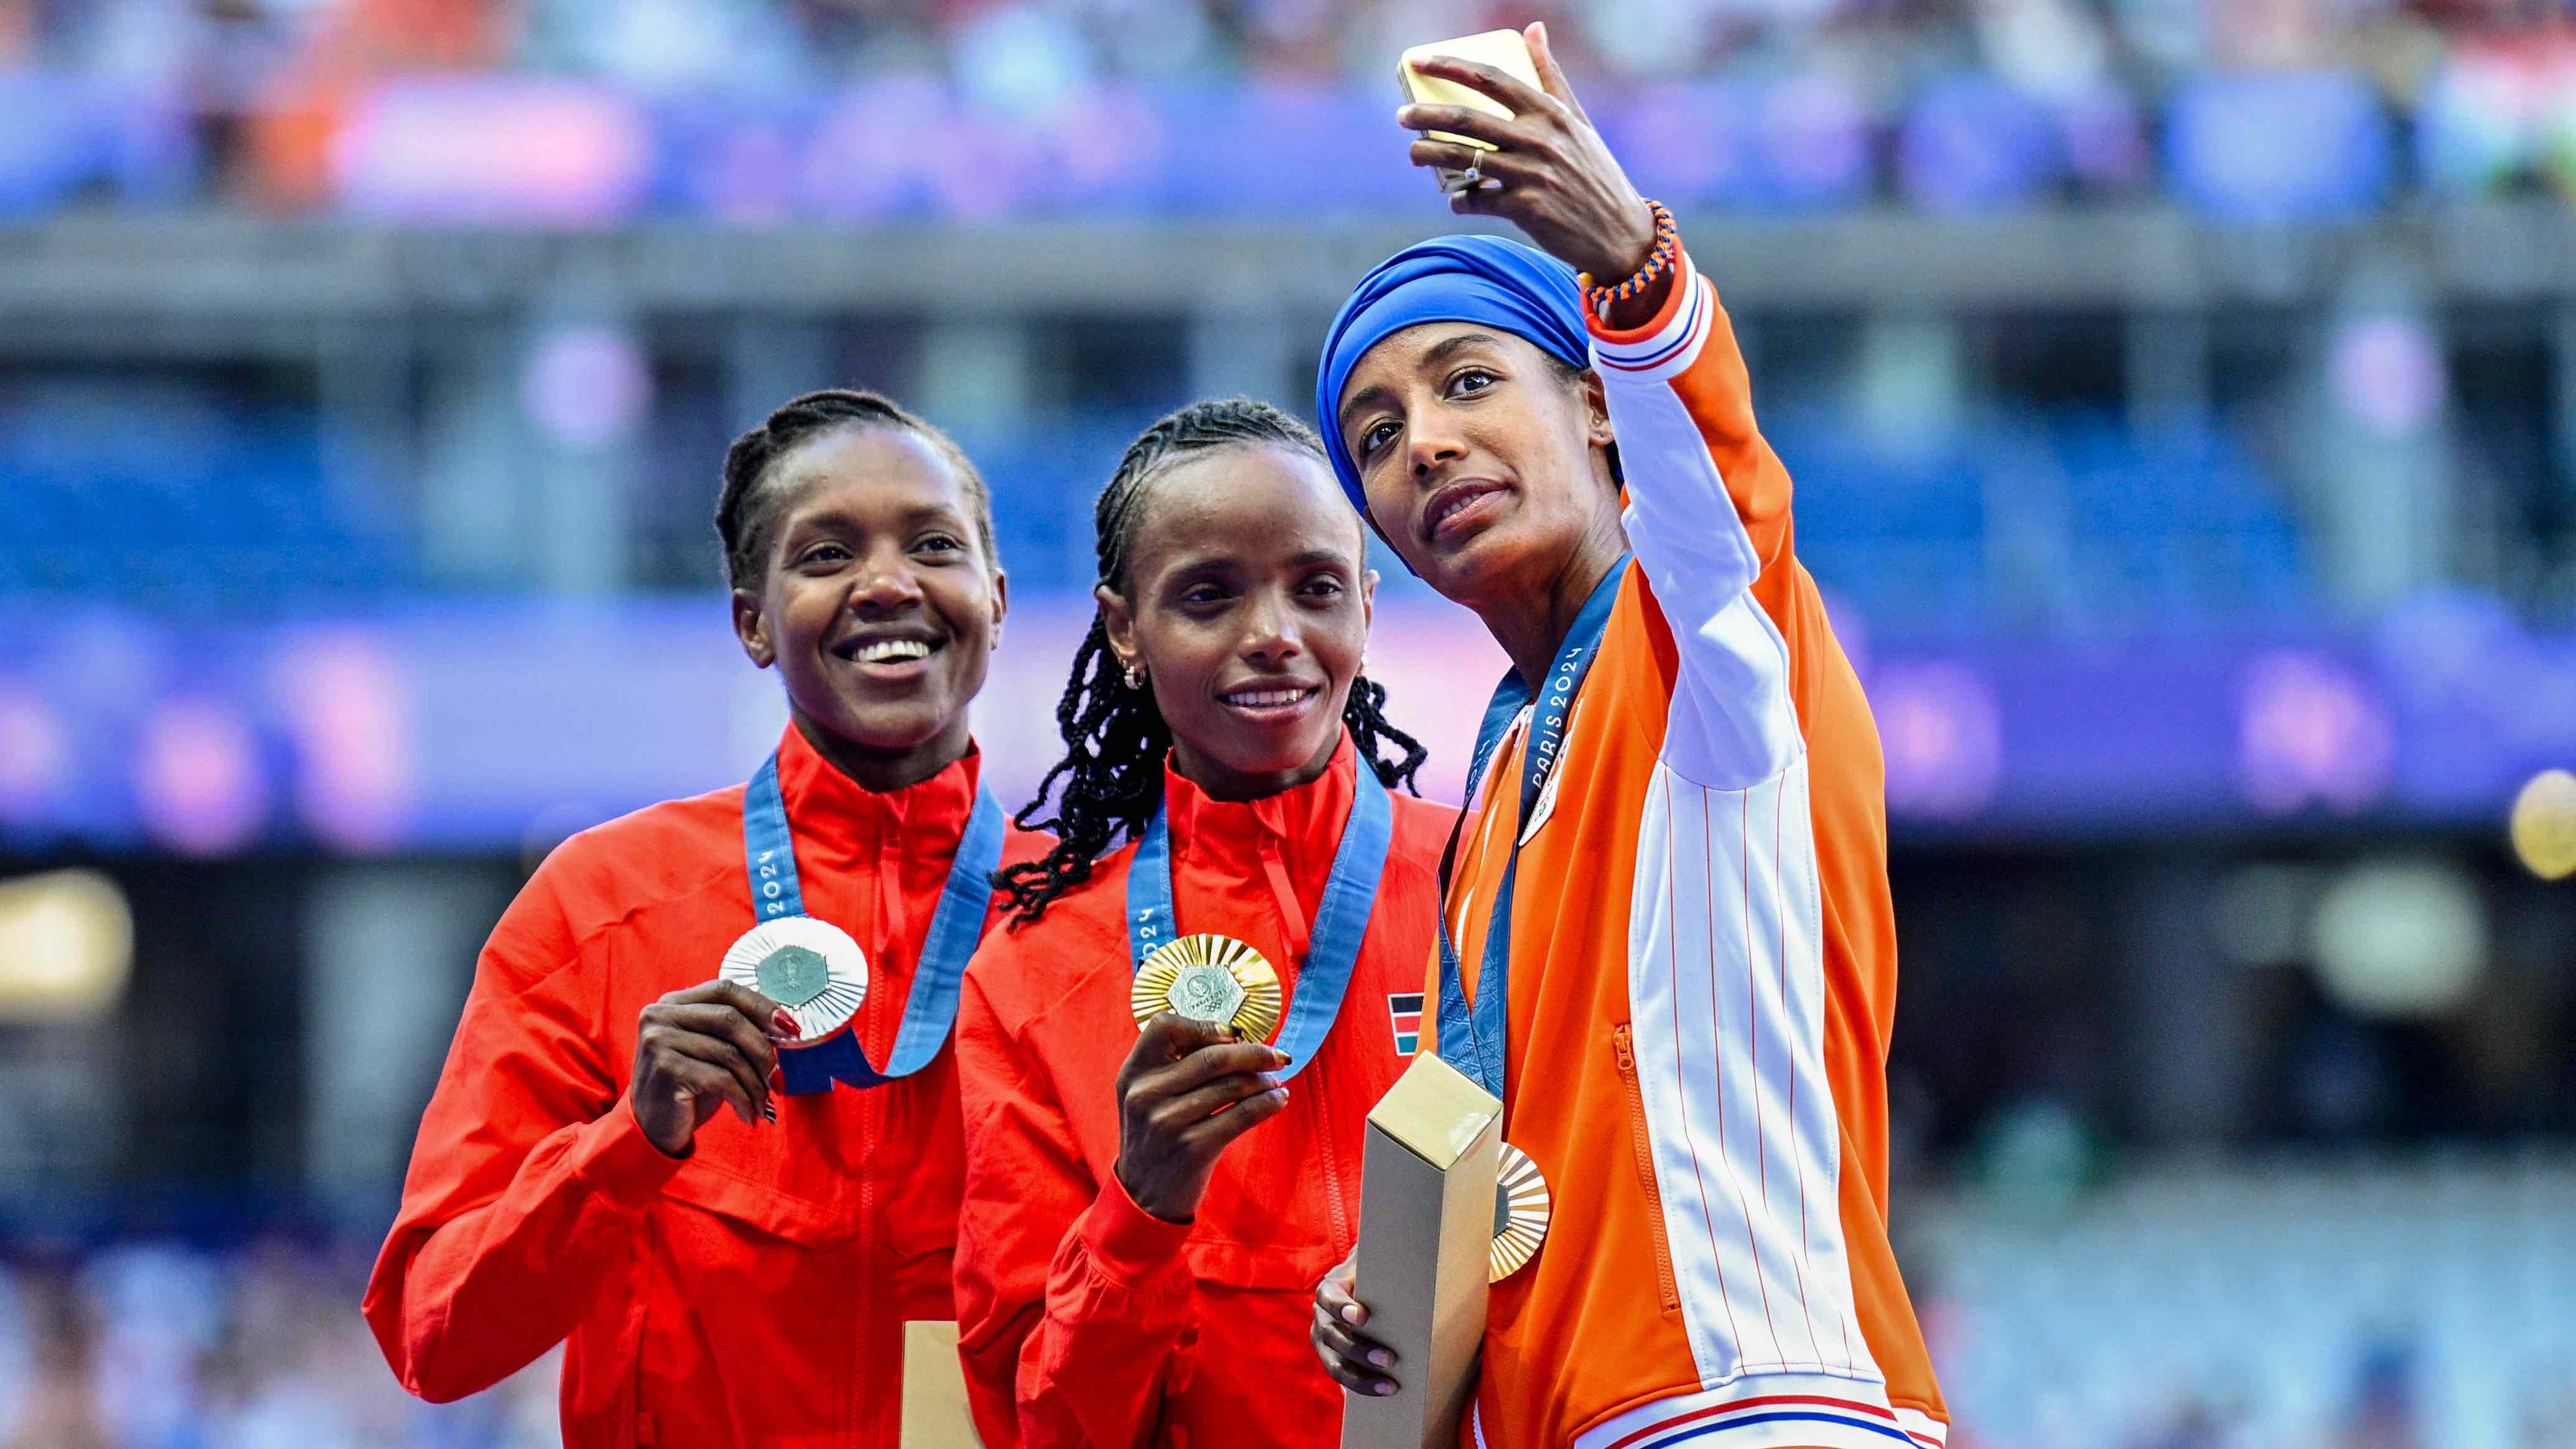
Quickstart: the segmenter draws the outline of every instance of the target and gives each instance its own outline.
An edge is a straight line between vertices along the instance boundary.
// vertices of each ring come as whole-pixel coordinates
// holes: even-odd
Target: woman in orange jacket
[[[549,856],[492,933],[416,1145],[401,1207],[368,1287],[363,1310],[404,1386],[437,1402],[480,1391],[566,1341],[561,1398],[565,1442],[571,1445],[825,1445],[895,1449],[905,1319],[948,1320],[961,1141],[953,1054],[944,1049],[964,962],[996,911],[990,871],[1040,854],[1048,842],[1012,829],[984,789],[967,721],[1007,609],[984,483],[946,435],[874,394],[830,391],[793,399],[731,447],[719,514],[737,635],[754,665],[780,671],[792,722],[752,783],[654,806],[573,837]]]
[[[1454,811],[1392,795],[1424,753],[1382,718],[1383,689],[1361,677],[1373,586],[1365,543],[1308,428],[1263,404],[1241,400],[1193,405],[1159,422],[1132,446],[1098,504],[1099,612],[1059,711],[1069,755],[1049,776],[1062,843],[1043,860],[1006,873],[1014,920],[987,940],[968,973],[958,1044],[969,1139],[958,1257],[960,1328],[976,1416],[987,1446],[1317,1446],[1337,1442],[1341,1394],[1306,1348],[1308,1301],[1317,1281],[1355,1242],[1365,1115],[1405,1065],[1434,925],[1436,859]],[[1232,938],[1275,966],[1275,985],[1229,950],[1195,950],[1206,932]]]
[[[1879,748],[1868,705],[1795,549],[1789,474],[1756,427],[1744,363],[1711,280],[1693,264],[1667,211],[1639,196],[1588,120],[1534,25],[1527,34],[1541,88],[1453,59],[1421,68],[1493,99],[1506,114],[1427,104],[1402,110],[1415,164],[1471,173],[1454,208],[1514,221],[1538,247],[1486,235],[1440,237],[1405,249],[1363,278],[1327,337],[1316,396],[1343,489],[1411,568],[1481,618],[1515,664],[1486,713],[1448,893],[1423,1042],[1504,1099],[1504,1132],[1554,1188],[1550,1237],[1490,1298],[1478,1393],[1461,1441],[1520,1449],[1939,1449],[1948,1419],[1888,1238],[1886,1061],[1896,977]],[[1365,1284],[1337,1276],[1318,1291],[1313,1334],[1327,1366],[1355,1391],[1377,1392],[1409,1371],[1369,1360]]]

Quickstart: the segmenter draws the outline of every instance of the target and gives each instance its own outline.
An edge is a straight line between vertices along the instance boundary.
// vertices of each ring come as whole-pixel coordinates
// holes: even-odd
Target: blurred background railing
[[[1023,791],[1052,755],[1051,706],[1089,603],[1089,500],[1135,427],[1194,395],[1247,391],[1306,412],[1318,336],[1349,283],[1388,249],[1449,223],[1392,127],[1394,52],[1435,36],[1542,18],[1640,187],[1669,201],[1736,316],[1766,428],[1799,481],[1799,543],[1870,691],[1885,747],[1906,985],[1895,1052],[1900,1233],[1968,1446],[2575,1446],[2576,918],[2544,772],[2576,762],[2576,19],[2558,0],[1616,0],[1525,7],[1319,0],[0,0],[0,1443],[182,1446],[551,1443],[551,1366],[453,1410],[410,1405],[374,1359],[353,1305],[482,935],[534,860],[564,835],[655,799],[740,780],[775,738],[781,705],[728,638],[709,521],[724,442],[791,393],[849,380],[889,390],[955,431],[992,479],[1016,612],[977,727],[1007,786]],[[1387,562],[1374,656],[1449,795],[1497,656],[1478,628]]]

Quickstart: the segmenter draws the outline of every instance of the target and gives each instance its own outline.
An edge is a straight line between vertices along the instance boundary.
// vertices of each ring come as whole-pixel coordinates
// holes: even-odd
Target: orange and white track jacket
[[[1790,477],[1755,426],[1744,362],[1711,286],[1686,259],[1661,316],[1633,332],[1589,322],[1627,482],[1626,528],[1636,555],[1567,728],[1563,758],[1525,825],[1516,818],[1526,713],[1497,752],[1444,905],[1470,990],[1513,837],[1525,838],[1511,910],[1505,1137],[1535,1158],[1555,1195],[1552,1232],[1533,1263],[1493,1290],[1476,1411],[1461,1438],[1497,1449],[1875,1449],[1944,1443],[1947,1417],[1888,1237],[1886,1059],[1896,981],[1879,744],[1867,703],[1792,542]]]

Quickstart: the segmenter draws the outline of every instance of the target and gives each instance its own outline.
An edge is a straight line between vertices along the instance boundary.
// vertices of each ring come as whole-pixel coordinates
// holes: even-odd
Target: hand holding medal
[[[1269,1045],[1238,1040],[1230,1028],[1163,1010],[1148,1020],[1117,1077],[1121,1132],[1117,1177],[1137,1205],[1156,1217],[1179,1223],[1193,1218],[1221,1153],[1235,1139],[1277,1114],[1286,1104],[1288,1089],[1272,1074],[1288,1063],[1288,1055]]]
[[[635,1117],[650,1142],[669,1157],[689,1156],[696,1131],[721,1108],[729,1105],[747,1125],[772,1117],[769,1076],[777,1064],[776,1030],[788,1019],[780,1003],[736,982],[718,980],[666,995],[641,1013],[630,1089]]]

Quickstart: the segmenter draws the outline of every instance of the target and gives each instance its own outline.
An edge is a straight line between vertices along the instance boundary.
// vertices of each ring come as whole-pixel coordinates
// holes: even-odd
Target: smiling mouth
[[[1321,686],[1257,687],[1228,690],[1221,697],[1224,703],[1235,709],[1256,714],[1276,712],[1295,708],[1321,693]]]
[[[879,639],[852,646],[844,646],[834,651],[843,658],[862,665],[907,662],[926,658],[944,648],[944,641],[930,641],[910,639]]]

